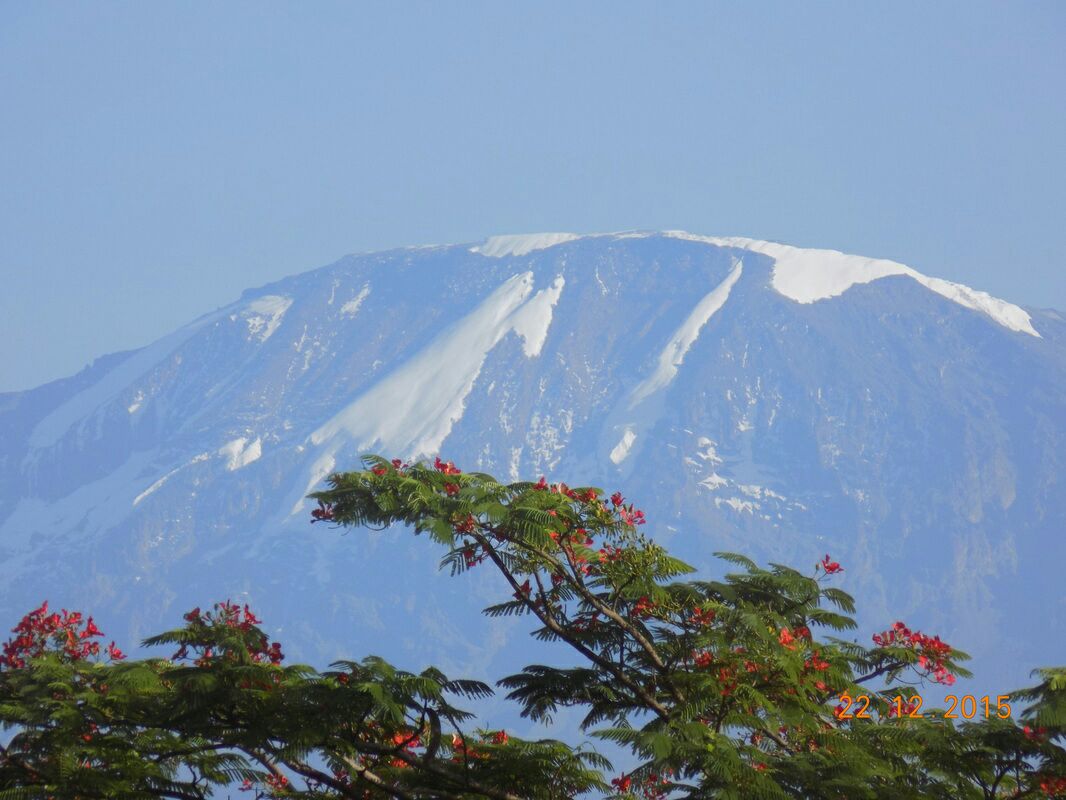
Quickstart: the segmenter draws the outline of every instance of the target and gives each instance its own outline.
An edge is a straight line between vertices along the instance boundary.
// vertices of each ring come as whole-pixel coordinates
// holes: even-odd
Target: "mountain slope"
[[[230,595],[254,601],[296,655],[317,662],[343,654],[378,651],[412,667],[432,661],[479,674],[524,654],[504,651],[517,623],[494,620],[484,634],[471,615],[500,589],[488,577],[436,578],[433,548],[396,533],[347,535],[309,524],[305,496],[330,470],[351,467],[366,450],[412,458],[442,453],[466,467],[513,479],[555,474],[578,483],[624,488],[650,515],[649,532],[699,567],[719,570],[710,553],[726,548],[803,566],[830,552],[847,567],[842,585],[857,595],[871,626],[903,617],[973,651],[989,692],[1019,685],[1029,667],[1066,660],[1066,595],[1059,584],[1066,526],[1066,322],[1054,311],[1028,310],[890,262],[768,243],[668,233],[496,237],[478,245],[413,248],[359,256],[258,289],[141,350],[102,358],[76,377],[0,398],[0,551],[10,578],[0,591],[0,616],[12,620],[42,599],[89,609],[138,637],[177,621],[180,611]]]

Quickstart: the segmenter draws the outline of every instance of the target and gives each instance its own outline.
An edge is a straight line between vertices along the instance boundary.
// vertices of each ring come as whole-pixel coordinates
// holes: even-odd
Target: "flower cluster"
[[[582,492],[572,489],[564,483],[548,484],[545,477],[541,476],[539,480],[532,488],[536,491],[547,491],[564,495],[570,499],[579,502],[590,503],[598,500],[598,494],[596,490],[591,488]]]
[[[630,615],[637,618],[646,618],[654,615],[657,608],[657,603],[651,600],[646,596],[640,596],[630,610]]]
[[[716,619],[716,612],[712,609],[695,608],[692,612],[689,618],[690,624],[699,627],[707,627]]]
[[[634,783],[633,775],[624,773],[616,778],[612,779],[611,784],[619,794],[634,794],[646,800],[664,800],[669,793],[671,784],[672,771],[667,769],[659,773],[650,773],[641,781]]]
[[[452,761],[457,763],[466,760],[486,759],[490,757],[488,752],[479,748],[462,736],[453,733],[451,742],[453,754]],[[499,731],[482,732],[479,737],[482,744],[503,746],[508,744],[510,737],[504,729]]]
[[[102,651],[100,642],[95,640],[104,637],[91,616],[84,620],[82,613],[66,611],[49,613],[47,600],[41,606],[25,615],[12,631],[16,635],[3,644],[0,656],[0,668],[6,667],[16,669],[25,667],[29,659],[38,657],[47,652],[57,652],[70,661],[84,660],[91,656],[99,656]],[[111,660],[122,660],[125,656],[113,641],[103,650]]]
[[[1047,732],[1046,727],[1039,727],[1034,729],[1027,725],[1023,726],[1023,734],[1027,740],[1039,742],[1043,740]]]
[[[639,509],[635,509],[632,504],[626,504],[624,498],[620,492],[615,492],[610,499],[620,519],[627,524],[633,526],[646,524],[644,512]]]
[[[779,633],[778,640],[780,644],[789,650],[794,650],[805,641],[810,642],[812,637],[811,632],[808,627],[804,626],[798,626],[793,629],[786,627],[781,628]]]
[[[1062,777],[1047,777],[1040,781],[1040,788],[1046,797],[1051,798],[1061,798],[1066,797],[1066,778]]]
[[[461,470],[457,468],[452,461],[442,461],[439,457],[435,458],[434,467],[437,471],[445,475],[457,475],[461,474]]]
[[[262,622],[256,617],[247,604],[242,607],[228,600],[214,605],[212,611],[202,612],[198,606],[187,613],[183,617],[191,628],[226,628],[247,633],[255,632],[260,635],[247,637],[245,644],[246,651],[254,663],[268,662],[275,665],[280,664],[284,658],[280,643],[276,642],[269,643],[268,638],[254,627]],[[195,661],[196,666],[202,666],[211,662],[216,655],[211,647],[206,647]],[[176,660],[185,659],[188,655],[189,644],[183,644],[174,657]]]
[[[290,783],[287,777],[281,774],[272,774],[266,776],[263,782],[272,796],[274,792],[284,791],[289,788]],[[256,790],[256,783],[249,779],[245,779],[239,788],[240,791],[251,791]]]
[[[829,662],[821,658],[820,651],[818,650],[814,650],[811,656],[805,660],[804,666],[807,671],[824,671],[830,668]]]
[[[931,637],[917,631],[911,631],[902,621],[897,621],[889,630],[873,635],[872,640],[878,647],[887,647],[891,646],[907,648],[918,653],[918,665],[934,682],[950,686],[955,683],[956,678],[946,667],[945,662],[952,652],[951,646],[941,640],[939,636]]]

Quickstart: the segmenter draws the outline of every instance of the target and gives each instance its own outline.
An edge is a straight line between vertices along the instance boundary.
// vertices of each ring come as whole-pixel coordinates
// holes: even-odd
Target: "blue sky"
[[[0,2],[0,391],[26,388],[76,371],[95,356],[144,344],[200,314],[231,301],[245,288],[331,262],[345,253],[409,244],[478,240],[492,233],[677,228],[708,234],[742,235],[887,257],[1023,304],[1066,308],[1066,5],[1059,3],[624,3],[46,3]]]

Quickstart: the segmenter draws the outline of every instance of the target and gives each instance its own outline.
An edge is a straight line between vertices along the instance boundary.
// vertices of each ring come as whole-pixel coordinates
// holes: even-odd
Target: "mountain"
[[[411,669],[430,663],[483,678],[527,660],[523,620],[478,621],[477,611],[505,591],[490,575],[437,576],[435,548],[398,531],[346,533],[309,523],[306,495],[332,470],[356,467],[361,452],[414,458],[438,455],[506,479],[551,477],[623,491],[646,509],[649,533],[705,572],[722,571],[712,553],[729,549],[764,559],[811,567],[828,551],[846,567],[839,584],[859,598],[865,638],[899,618],[972,651],[983,690],[997,694],[1025,683],[1030,667],[1066,662],[1066,491],[1066,318],[1054,311],[1023,308],[889,261],[736,238],[635,232],[592,236],[558,234],[494,237],[482,243],[402,249],[356,256],[257,289],[142,349],[103,357],[77,375],[28,391],[0,395],[0,625],[9,625],[42,600],[93,612],[106,632],[127,643],[176,624],[186,609],[228,597],[251,603],[292,656],[322,666],[333,658],[377,652]]]

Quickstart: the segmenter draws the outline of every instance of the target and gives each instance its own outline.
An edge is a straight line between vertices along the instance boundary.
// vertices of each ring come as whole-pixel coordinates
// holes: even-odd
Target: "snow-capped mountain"
[[[437,577],[435,548],[398,532],[349,534],[310,524],[305,496],[331,471],[354,467],[364,451],[413,458],[441,455],[506,479],[550,477],[623,490],[649,513],[648,532],[702,570],[722,570],[710,554],[724,548],[803,567],[830,553],[846,567],[840,584],[858,597],[868,633],[899,618],[970,650],[985,688],[1003,691],[1024,684],[1030,667],[1066,662],[1066,491],[1066,320],[1054,311],[1026,309],[890,261],[743,239],[635,232],[592,236],[561,234],[494,237],[480,244],[413,248],[357,256],[257,289],[142,349],[103,357],[75,376],[30,391],[0,395],[0,625],[7,626],[42,599],[87,610],[124,642],[177,624],[185,609],[228,597],[251,602],[294,655],[321,666],[334,657],[379,652],[410,668],[431,662],[480,677],[524,661],[521,621],[476,619],[475,614],[503,590],[490,576]]]

